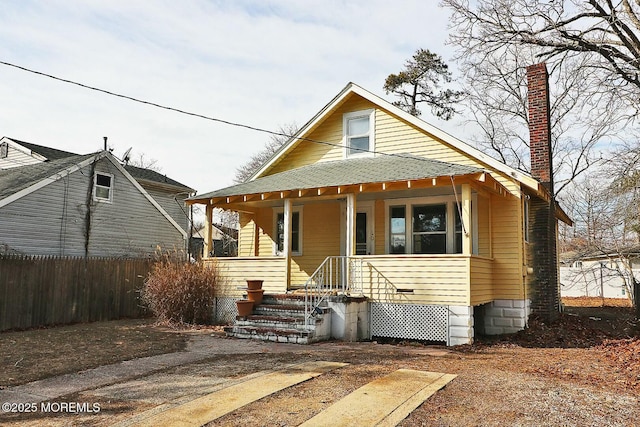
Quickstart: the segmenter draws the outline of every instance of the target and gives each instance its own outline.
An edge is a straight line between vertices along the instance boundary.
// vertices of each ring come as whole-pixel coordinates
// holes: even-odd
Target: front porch
[[[315,271],[306,277],[300,274],[300,267],[295,262],[291,263],[287,274],[287,260],[283,257],[224,257],[203,259],[204,265],[216,265],[225,279],[224,285],[218,291],[220,296],[241,298],[246,279],[262,279],[265,293],[278,294],[307,289],[311,292],[319,290],[351,296],[363,296],[374,302],[389,302],[409,304],[440,305],[475,305],[492,301],[492,259],[476,255],[443,255],[383,255],[337,256],[327,257]],[[296,282],[287,281],[287,277],[296,277]]]
[[[265,328],[264,319],[259,316],[236,321],[235,336],[250,337],[252,333],[255,338],[286,342],[311,342],[323,339],[367,340],[378,337],[440,341],[451,345],[471,343],[474,333],[472,298],[476,304],[491,298],[491,281],[492,259],[473,255],[382,255],[378,256],[340,256],[328,257],[305,282],[302,286],[286,287],[286,260],[281,257],[211,258],[204,260],[206,264],[217,266],[225,280],[224,286],[218,290],[218,300],[227,302],[226,307],[234,312],[226,316],[235,319],[235,308],[231,302],[242,297],[247,279],[262,278],[267,300],[278,300],[282,303],[301,307],[281,315],[282,319],[268,318],[268,325],[297,318],[296,327],[303,332],[298,334],[291,330],[291,324],[283,331]]]
[[[216,264],[227,281],[218,291],[220,298],[240,299],[246,279],[262,279],[266,294],[302,293],[305,297],[305,318],[335,295],[367,298],[371,325],[375,324],[376,313],[381,314],[381,324],[392,325],[385,333],[402,334],[404,329],[417,339],[433,339],[420,332],[429,328],[427,320],[446,325],[444,341],[460,343],[473,340],[473,307],[500,299],[524,300],[521,247],[522,223],[517,220],[522,200],[489,173],[475,168],[409,157],[391,158],[384,157],[321,163],[268,176],[194,198],[189,202],[206,204],[207,224],[213,223],[214,208],[239,212],[238,258],[204,258],[205,264]],[[210,232],[206,233],[205,248],[211,248]],[[367,338],[377,335],[374,327]],[[493,244],[495,237],[500,239],[500,245]]]

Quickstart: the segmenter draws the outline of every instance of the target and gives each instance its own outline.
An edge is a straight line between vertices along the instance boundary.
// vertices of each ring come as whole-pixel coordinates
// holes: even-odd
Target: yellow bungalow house
[[[472,342],[475,332],[491,334],[513,332],[524,328],[531,310],[550,318],[559,310],[555,234],[558,218],[571,222],[553,201],[552,177],[541,172],[537,178],[505,165],[460,140],[407,113],[351,82],[296,134],[247,182],[190,198],[189,203],[205,204],[209,225],[214,207],[239,212],[238,258],[205,258],[206,263],[216,263],[227,281],[218,294],[221,304],[241,297],[245,279],[261,279],[266,293],[304,295],[307,328],[311,316],[333,310],[333,323],[313,339],[333,337],[352,339],[386,337],[442,341],[452,345]],[[547,154],[531,153],[534,161],[542,157],[541,169],[551,171],[548,135],[545,143],[532,143]],[[533,80],[546,89],[546,69],[543,64],[530,69],[530,93]],[[210,231],[204,242],[211,247]]]

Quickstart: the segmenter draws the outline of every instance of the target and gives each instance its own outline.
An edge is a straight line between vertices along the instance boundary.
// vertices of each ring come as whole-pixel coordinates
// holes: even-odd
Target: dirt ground
[[[154,319],[128,319],[106,322],[100,322],[0,333],[0,389],[10,386],[21,384],[52,376],[83,370],[130,359],[179,351],[185,348],[188,335],[154,324]]]
[[[220,355],[199,363],[173,368],[166,372],[205,376],[237,376],[309,360],[326,360],[348,362],[349,366],[328,373],[255,402],[217,420],[210,425],[237,426],[293,426],[299,424],[364,384],[400,368],[426,370],[458,374],[457,378],[417,408],[401,425],[411,426],[586,425],[629,426],[640,425],[640,325],[630,307],[605,307],[585,308],[587,301],[578,301],[568,306],[558,322],[549,325],[533,318],[528,329],[517,334],[500,337],[479,337],[474,345],[449,348],[411,343],[323,343],[307,346],[289,346],[285,352]],[[8,384],[6,370],[19,359],[33,353],[29,366],[47,365],[50,357],[59,357],[58,368],[65,365],[67,372],[78,370],[73,346],[82,345],[80,354],[94,354],[90,361],[99,365],[101,349],[108,353],[126,337],[132,340],[139,337],[144,344],[126,346],[139,352],[174,348],[179,349],[194,331],[179,332],[142,321],[120,321],[41,330],[0,334],[1,369],[0,384]],[[137,407],[129,402],[104,402],[102,414],[114,417],[86,419],[86,425],[109,425],[111,420],[124,418],[145,408],[142,403]],[[25,381],[28,376],[23,373],[19,380],[13,369],[12,381]],[[108,364],[120,357],[132,358],[132,354],[115,356],[112,352]],[[54,421],[45,425],[69,425],[68,419],[61,418],[59,424]],[[223,345],[231,339],[213,337]],[[209,337],[210,333],[200,331],[200,339]],[[69,339],[72,335],[78,340],[74,345]],[[85,356],[77,359],[87,363]],[[110,329],[119,331],[110,335]]]

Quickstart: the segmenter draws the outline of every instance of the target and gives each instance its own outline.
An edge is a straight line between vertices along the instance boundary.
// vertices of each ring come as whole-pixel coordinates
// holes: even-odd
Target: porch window
[[[435,196],[416,199],[397,199],[388,201],[387,234],[388,254],[461,254],[463,250],[463,226],[461,218],[461,207],[453,196]],[[477,212],[472,208],[472,216],[473,230],[472,253],[477,254]]]
[[[101,173],[96,173],[94,176],[94,182],[93,197],[95,201],[112,202],[113,190],[113,175],[109,174]]]
[[[302,254],[301,245],[301,210],[296,210],[292,212],[291,221],[292,228],[291,237],[291,247],[292,255],[298,256]],[[284,212],[280,211],[276,213],[276,254],[282,254],[284,251],[284,235],[285,231],[284,226]]]
[[[394,254],[404,254],[406,245],[405,242],[406,229],[405,210],[405,206],[392,206],[390,209],[390,246],[389,253]]]
[[[344,114],[343,122],[343,129],[345,144],[345,157],[364,156],[371,156],[374,149],[374,130],[372,125],[374,122],[374,110],[367,110]]]
[[[447,213],[446,204],[437,205],[413,206],[413,253],[420,254],[439,254],[446,253],[446,239]]]

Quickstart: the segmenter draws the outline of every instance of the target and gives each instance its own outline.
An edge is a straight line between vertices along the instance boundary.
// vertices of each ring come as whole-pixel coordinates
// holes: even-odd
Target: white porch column
[[[284,199],[284,232],[283,251],[283,255],[286,260],[286,286],[288,290],[290,285],[291,279],[291,248],[292,220],[292,199]]]
[[[205,227],[204,258],[210,258],[210,252],[213,251],[212,226],[212,217],[213,205],[207,204],[205,209],[206,217]]]
[[[348,192],[346,202],[346,250],[345,252],[346,256],[351,256],[355,255],[355,223],[356,209],[355,194]]]
[[[463,226],[462,241],[462,254],[467,255],[471,255],[473,250],[472,245],[473,227],[471,209],[471,186],[468,184],[462,184],[461,217]]]

